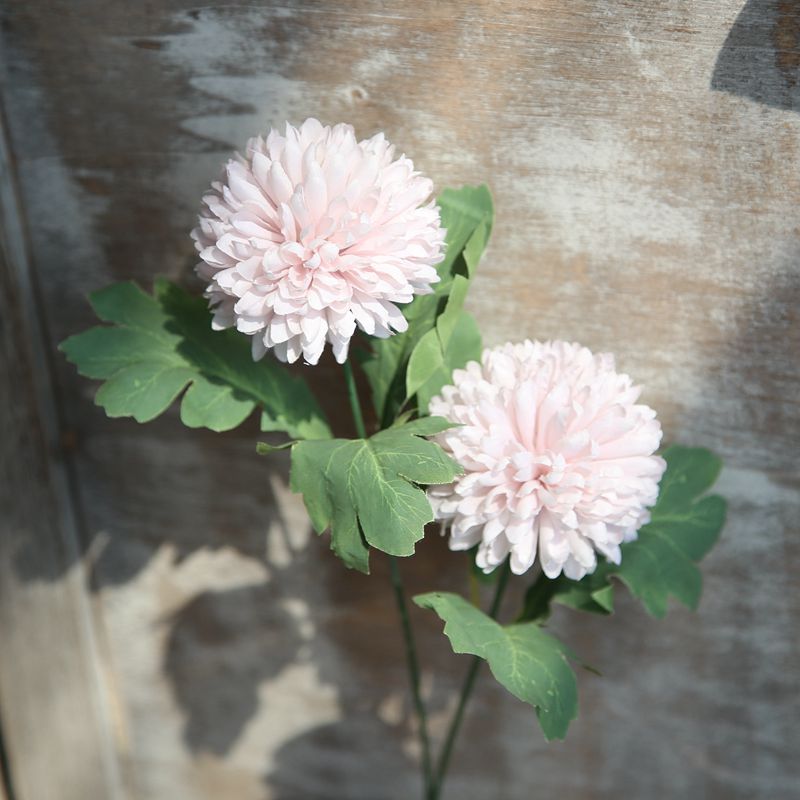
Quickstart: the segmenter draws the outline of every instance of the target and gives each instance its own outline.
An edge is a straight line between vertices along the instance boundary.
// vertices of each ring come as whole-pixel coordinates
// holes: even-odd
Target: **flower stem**
[[[422,698],[420,686],[420,673],[415,641],[408,611],[408,605],[397,558],[389,555],[391,581],[402,626],[411,693],[416,715],[418,719],[419,735],[422,754],[422,767],[425,792],[425,800],[435,800],[435,791],[430,742],[428,733],[427,714]],[[363,439],[367,436],[356,384],[349,358],[343,365],[351,411],[357,435]]]
[[[436,797],[426,711],[421,693],[419,667],[414,636],[409,617],[407,602],[397,557],[389,556],[391,578],[398,610],[402,622],[411,692],[419,726],[419,735],[422,753],[422,765],[425,787],[425,800],[432,800]]]
[[[471,695],[479,669],[484,660],[480,657],[475,655],[467,673],[461,691],[458,704],[444,743],[436,770],[434,781],[434,792],[431,800],[438,800],[444,781],[455,742],[462,722],[466,706]],[[509,563],[506,561],[499,576],[493,600],[490,608],[489,615],[493,620],[497,617],[507,584],[510,573]]]
[[[361,438],[366,438],[366,429],[358,395],[357,387],[349,358],[343,363],[345,377],[347,386],[348,397],[351,409],[353,419],[357,434]]]

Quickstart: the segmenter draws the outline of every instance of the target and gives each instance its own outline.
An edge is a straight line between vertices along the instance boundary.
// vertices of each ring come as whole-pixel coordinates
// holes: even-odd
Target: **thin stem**
[[[357,434],[361,438],[366,438],[366,429],[358,395],[355,379],[349,359],[344,362],[344,372],[347,385],[348,397]]]
[[[461,691],[458,704],[447,734],[438,763],[435,776],[434,793],[431,800],[437,800],[443,784],[456,739],[462,722],[466,706],[471,695],[483,659],[475,655],[467,673]],[[499,577],[493,600],[490,608],[489,615],[493,620],[497,617],[508,581],[510,570],[508,562],[506,562]]]
[[[405,644],[407,664],[413,701],[419,724],[419,735],[422,752],[422,767],[424,779],[426,800],[435,800],[435,789],[430,742],[428,731],[427,714],[421,694],[419,662],[417,657],[415,641],[411,625],[404,588],[397,557],[389,556],[391,578],[398,610],[401,620]]]
[[[390,575],[399,614],[401,620],[412,699],[418,720],[420,741],[422,753],[422,766],[426,800],[435,800],[435,791],[430,742],[428,731],[427,714],[422,698],[420,686],[420,673],[413,630],[411,626],[406,597],[398,562],[396,557],[390,556]],[[357,435],[363,439],[367,436],[356,384],[350,361],[346,360],[343,366],[351,410]]]

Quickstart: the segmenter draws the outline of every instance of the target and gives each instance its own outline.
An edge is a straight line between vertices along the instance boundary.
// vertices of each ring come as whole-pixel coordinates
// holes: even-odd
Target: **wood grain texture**
[[[104,670],[82,564],[79,560],[74,512],[64,463],[55,455],[59,431],[52,401],[52,386],[34,302],[35,295],[6,140],[4,120],[0,114],[0,302],[4,310],[0,327],[0,370],[4,376],[0,392],[0,507],[3,511],[0,527],[0,630],[3,636],[0,663],[0,728],[4,732],[0,782],[13,781],[14,800],[77,800],[88,797],[121,799],[121,780]],[[45,580],[29,580],[33,571]]]
[[[12,800],[10,793],[11,782],[7,759],[2,743],[0,739],[0,800]]]
[[[616,353],[619,365],[647,387],[645,399],[659,410],[670,440],[714,448],[728,460],[722,490],[731,500],[730,526],[705,565],[706,595],[698,616],[678,609],[656,626],[631,602],[608,621],[558,613],[552,625],[605,675],[580,675],[581,715],[565,744],[544,745],[530,713],[485,680],[468,721],[448,797],[681,798],[784,800],[796,795],[800,683],[797,645],[800,483],[795,457],[800,439],[800,244],[798,167],[800,48],[797,8],[781,0],[427,2],[402,5],[374,2],[225,3],[8,0],[3,13],[4,93],[40,293],[38,312],[49,346],[91,322],[85,292],[117,279],[186,275],[193,260],[189,231],[198,198],[228,152],[257,131],[286,119],[352,120],[361,136],[381,129],[441,186],[489,181],[499,214],[492,243],[469,301],[490,345],[526,336],[567,338]],[[116,697],[130,735],[124,757],[128,796],[148,800],[395,798],[415,795],[414,748],[393,612],[381,564],[369,580],[345,571],[310,533],[303,509],[286,487],[286,461],[253,456],[254,423],[226,436],[184,431],[173,413],[149,426],[106,420],[90,401],[93,389],[55,358],[69,458],[74,466],[101,632],[109,641]],[[464,665],[449,654],[436,620],[416,611],[438,733]],[[404,566],[413,589],[462,588],[463,562],[434,537]],[[68,562],[52,568],[35,537],[12,566],[14,592],[61,590],[79,580]],[[344,399],[339,375],[328,363],[314,372],[340,421]],[[26,693],[24,703],[44,714],[47,705]]]

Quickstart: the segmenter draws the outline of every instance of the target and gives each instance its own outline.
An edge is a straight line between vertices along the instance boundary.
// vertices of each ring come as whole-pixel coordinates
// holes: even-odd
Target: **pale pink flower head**
[[[485,350],[481,360],[453,373],[453,383],[431,400],[429,411],[460,425],[438,435],[439,444],[464,468],[464,474],[450,485],[430,487],[428,494],[438,519],[450,521],[450,549],[465,550],[478,545],[476,563],[488,573],[509,557],[512,572],[520,575],[533,565],[538,554],[544,574],[553,579],[561,573],[576,580],[596,569],[598,552],[616,564],[621,560],[620,544],[636,538],[639,527],[649,520],[648,507],[655,503],[666,462],[654,454],[660,443],[661,428],[652,409],[637,402],[640,392],[627,375],[616,372],[612,354],[594,355],[585,347],[560,341],[542,343],[527,341]]]
[[[302,355],[307,362],[316,365],[327,340],[340,364],[347,358],[349,343],[356,327],[379,338],[406,329],[407,323],[397,305],[410,302],[416,294],[431,293],[431,284],[439,280],[435,267],[443,258],[444,235],[437,206],[430,198],[433,183],[415,171],[411,160],[396,153],[381,133],[359,143],[350,125],[325,126],[310,118],[297,129],[287,123],[284,135],[272,129],[265,139],[259,136],[248,141],[245,154],[227,162],[222,178],[203,199],[204,207],[193,236],[202,261],[196,271],[208,284],[206,293],[214,314],[214,328],[234,327],[252,337],[253,355],[257,360],[270,348],[281,361],[294,362]]]

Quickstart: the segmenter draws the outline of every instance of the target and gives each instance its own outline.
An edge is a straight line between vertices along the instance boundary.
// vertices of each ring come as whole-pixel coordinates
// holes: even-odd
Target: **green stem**
[[[466,706],[471,695],[483,658],[475,656],[469,668],[462,687],[457,707],[449,728],[436,769],[434,789],[432,800],[438,800],[442,788],[453,749],[463,718]],[[497,618],[510,573],[508,560],[503,567],[497,585],[489,613],[492,620]]]
[[[420,673],[415,641],[409,615],[405,591],[396,557],[390,556],[390,575],[398,610],[402,625],[408,672],[413,703],[418,720],[420,742],[422,753],[422,766],[426,800],[434,800],[435,796],[432,761],[426,711],[422,698],[420,684]],[[357,434],[360,438],[367,438],[366,430],[353,371],[349,359],[343,365],[347,387],[348,397]]]
[[[402,624],[411,692],[419,726],[419,735],[422,753],[422,767],[424,779],[426,800],[432,800],[436,797],[432,763],[430,741],[428,731],[427,714],[421,693],[419,664],[416,651],[415,641],[409,615],[407,602],[397,557],[389,556],[391,578],[398,610]]]
[[[347,387],[348,397],[357,434],[361,438],[367,438],[366,429],[358,395],[357,388],[350,361],[349,359],[344,362],[344,371]]]

